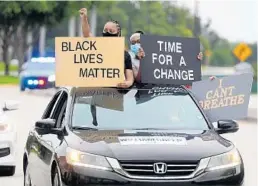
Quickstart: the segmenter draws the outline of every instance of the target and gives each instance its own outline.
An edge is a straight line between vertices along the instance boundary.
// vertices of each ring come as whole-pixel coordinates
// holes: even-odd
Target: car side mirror
[[[6,111],[17,110],[19,107],[19,102],[18,101],[6,100],[8,101],[4,101],[4,104],[2,109],[4,110],[2,111]]]
[[[219,134],[229,133],[233,133],[238,131],[239,130],[239,126],[237,122],[232,120],[220,120],[216,123],[218,124],[216,130]]]
[[[40,120],[35,123],[35,127],[38,129],[41,129],[50,130],[54,128],[55,128],[56,121],[53,119],[43,119],[41,120]]]

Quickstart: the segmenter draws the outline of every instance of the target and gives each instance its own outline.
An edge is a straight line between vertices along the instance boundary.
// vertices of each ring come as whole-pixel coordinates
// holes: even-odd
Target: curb
[[[237,121],[240,121],[249,122],[253,124],[257,124],[257,120],[258,122],[257,118],[250,117],[243,119]]]
[[[11,87],[18,87],[18,85],[16,84],[2,84],[1,83],[0,88],[3,87],[3,88],[8,87],[6,88]]]

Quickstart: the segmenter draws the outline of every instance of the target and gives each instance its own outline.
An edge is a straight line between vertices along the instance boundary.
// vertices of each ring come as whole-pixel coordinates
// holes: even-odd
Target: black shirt
[[[132,70],[132,63],[130,54],[126,51],[124,53],[124,57],[125,69],[129,69]]]

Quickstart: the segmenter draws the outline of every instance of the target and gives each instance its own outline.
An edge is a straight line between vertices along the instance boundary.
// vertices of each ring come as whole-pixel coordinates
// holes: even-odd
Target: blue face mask
[[[136,55],[137,55],[140,48],[141,47],[139,43],[135,43],[137,44],[131,44],[130,48],[132,52]]]

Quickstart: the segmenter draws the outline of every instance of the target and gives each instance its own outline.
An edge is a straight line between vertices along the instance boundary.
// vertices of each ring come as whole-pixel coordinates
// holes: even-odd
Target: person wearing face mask
[[[134,82],[134,78],[132,68],[132,63],[130,55],[127,51],[124,51],[124,55],[125,71],[125,81],[116,85],[120,88],[128,88],[132,86]],[[121,37],[121,27],[118,21],[110,20],[104,25],[102,36],[105,37]],[[91,37],[92,35],[90,32],[90,27],[88,22],[87,9],[85,8],[83,8],[79,10],[79,12],[81,17],[82,27],[83,36],[86,37]]]
[[[133,72],[135,80],[135,81],[139,82],[140,78],[138,75],[139,70],[140,66],[140,60],[146,55],[141,47],[140,42],[140,35],[145,33],[141,32],[143,31],[136,31],[130,38],[130,49],[129,53],[131,57],[132,63]]]

